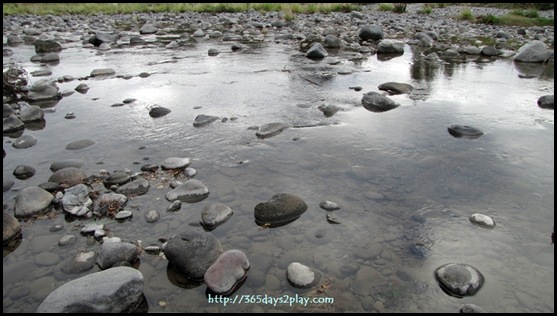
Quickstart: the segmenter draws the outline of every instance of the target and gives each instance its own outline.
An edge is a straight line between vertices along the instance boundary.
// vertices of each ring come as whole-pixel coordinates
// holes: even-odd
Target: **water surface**
[[[178,51],[161,48],[118,48],[101,54],[75,45],[60,52],[60,65],[43,66],[28,61],[34,53],[32,45],[16,47],[10,60],[20,63],[28,73],[48,67],[56,78],[65,75],[85,77],[94,69],[112,67],[118,75],[134,75],[131,79],[112,77],[83,80],[90,88],[86,94],[75,93],[48,107],[45,127],[23,131],[39,140],[32,148],[15,149],[11,145],[15,138],[4,135],[4,178],[16,183],[2,198],[12,211],[16,194],[24,187],[47,181],[52,161],[79,157],[87,162],[83,168],[87,175],[98,174],[100,169],[138,171],[143,163],[160,164],[167,156],[190,157],[198,178],[211,190],[208,198],[195,204],[184,203],[180,212],[167,213],[165,174],[152,180],[149,193],[132,199],[126,208],[135,211],[132,221],[108,223],[111,235],[145,245],[160,245],[159,239],[198,225],[203,207],[211,202],[223,202],[235,211],[230,220],[212,231],[226,249],[242,249],[252,263],[247,280],[235,294],[267,295],[273,297],[302,295],[334,298],[334,303],[303,306],[250,304],[236,305],[208,304],[204,284],[185,283],[171,271],[163,257],[142,253],[137,266],[146,279],[144,292],[150,312],[258,312],[262,311],[385,312],[456,312],[462,303],[474,303],[489,312],[554,312],[553,253],[550,236],[553,225],[554,177],[554,111],[541,109],[535,103],[541,95],[553,94],[553,74],[521,79],[521,71],[511,60],[472,58],[465,62],[430,65],[419,58],[420,52],[407,45],[404,55],[385,60],[374,55],[353,62],[343,53],[333,52],[323,60],[309,60],[289,45],[270,42],[252,44],[245,52],[231,52],[229,43],[201,42]],[[61,214],[53,218],[23,222],[23,238],[15,249],[3,249],[3,312],[32,312],[51,291],[74,278],[101,270],[97,267],[78,275],[65,275],[61,270],[64,260],[83,250],[100,251],[100,242],[79,234],[79,226],[88,220],[69,221]],[[265,229],[255,225],[253,207],[279,193],[293,193],[305,199],[309,209],[297,220],[283,227]],[[487,282],[475,296],[458,299],[444,294],[432,274],[441,265],[453,262],[473,265],[483,273]],[[363,94],[390,80],[414,85],[415,94],[390,96],[401,106],[385,113],[373,113],[360,106]],[[292,262],[299,262],[322,272],[322,293],[297,291],[286,281],[286,267]],[[446,130],[452,123],[479,127],[486,134],[476,139],[453,138]],[[251,127],[279,121],[291,126],[278,135],[259,140]],[[492,216],[498,225],[491,231],[471,224],[468,219],[474,212]],[[332,200],[342,207],[333,213],[341,225],[329,224],[318,202]],[[13,178],[12,171],[21,163],[37,168],[35,176],[24,181]],[[200,114],[229,118],[200,128],[193,127],[193,120]],[[76,151],[65,150],[67,143],[86,138],[96,141],[96,145]],[[166,117],[150,118],[147,107],[159,104],[172,110]],[[47,252],[60,257],[59,264],[38,266],[36,257]],[[56,244],[64,234],[77,234],[79,242],[65,248]],[[152,209],[160,211],[161,219],[155,224],[147,224],[142,215]],[[335,105],[343,109],[328,118],[317,108],[321,105]],[[61,90],[72,90],[81,82],[76,80],[58,84]],[[206,54],[209,47],[217,47],[223,52],[213,58]],[[136,101],[117,108],[110,105],[132,97]],[[56,223],[65,226],[60,232],[48,232]],[[67,112],[75,112],[76,119],[64,119]],[[137,77],[140,72],[152,73],[148,78]],[[348,88],[361,85],[360,93]]]

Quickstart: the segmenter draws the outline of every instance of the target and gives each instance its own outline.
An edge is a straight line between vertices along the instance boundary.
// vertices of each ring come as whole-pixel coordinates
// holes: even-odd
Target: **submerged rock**
[[[451,264],[446,264],[440,267],[435,270],[435,276],[440,286],[448,295],[456,297],[473,296],[480,290],[484,282],[484,276],[474,267],[466,264],[450,263]]]
[[[258,225],[269,225],[273,227],[281,226],[289,223],[300,217],[307,209],[307,205],[303,199],[295,195],[286,193],[280,193],[282,194],[277,194],[267,201],[256,205],[254,211],[255,220]]]
[[[320,280],[320,273],[309,267],[297,262],[293,262],[288,265],[286,272],[287,279],[289,283],[293,286],[297,288],[309,288],[314,286],[318,284]]]
[[[477,128],[471,126],[463,125],[452,125],[447,128],[450,135],[451,134],[453,137],[458,138],[464,138],[473,139],[478,138],[484,134],[484,132]]]
[[[385,112],[397,108],[399,104],[387,97],[379,93],[375,92],[369,92],[363,95],[361,102],[363,107],[369,111],[374,112]]]
[[[208,289],[217,294],[228,296],[238,289],[243,283],[247,276],[247,272],[250,267],[249,260],[243,252],[239,250],[228,250],[220,255],[212,265],[207,270],[204,275],[204,280],[207,285]]]
[[[192,230],[179,233],[171,237],[164,248],[164,253],[170,264],[174,266],[177,271],[183,274],[189,279],[197,281],[203,280],[205,274],[208,269],[223,252],[220,242],[211,233],[202,231],[195,231]]]
[[[285,129],[289,126],[283,123],[267,123],[260,127],[258,131],[256,132],[256,136],[259,138],[266,138],[274,136],[279,134]]]

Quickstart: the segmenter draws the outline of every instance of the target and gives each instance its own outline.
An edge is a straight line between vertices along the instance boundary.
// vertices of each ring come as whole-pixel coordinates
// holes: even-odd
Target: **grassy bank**
[[[304,13],[348,12],[361,9],[360,5],[347,3],[240,3],[145,3],[8,3],[3,5],[3,15],[26,14],[44,15],[49,14],[57,15],[72,14],[112,14],[123,13],[156,12],[206,12],[210,13],[225,12],[244,12],[252,9],[263,12],[274,11],[281,12],[281,11],[295,14]]]
[[[292,20],[298,14],[341,12],[359,11],[363,9],[361,5],[356,3],[215,3],[4,3],[3,8],[3,15],[30,14],[34,15],[99,14],[111,14],[151,12],[155,13],[164,12],[204,12],[208,13],[231,12],[245,12],[251,9],[262,12],[276,11],[277,12],[284,12],[286,20]],[[540,17],[537,11],[547,9],[552,6],[542,3],[524,3],[520,4],[465,4],[460,14],[454,18],[480,23],[523,26],[545,26],[554,25],[554,19]],[[475,5],[512,9],[511,13],[501,16],[473,16],[469,8]],[[380,3],[375,7],[379,11],[392,11],[398,13],[406,13],[406,3]],[[443,3],[434,4],[424,3],[418,14],[429,14],[437,8],[443,8],[451,4]]]

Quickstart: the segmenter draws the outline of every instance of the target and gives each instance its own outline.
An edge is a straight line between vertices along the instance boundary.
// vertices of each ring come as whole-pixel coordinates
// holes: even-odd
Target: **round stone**
[[[293,262],[288,265],[286,273],[289,283],[293,286],[299,288],[309,288],[316,285],[319,281],[321,275],[309,267],[297,262]]]
[[[484,276],[474,267],[466,264],[450,263],[440,267],[435,270],[435,277],[443,291],[449,295],[460,298],[462,297],[475,295],[483,285],[484,281]]]

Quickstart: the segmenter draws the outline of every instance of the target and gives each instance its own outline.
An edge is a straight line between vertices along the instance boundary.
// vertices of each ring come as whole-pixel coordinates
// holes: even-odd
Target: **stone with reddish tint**
[[[220,255],[217,259],[207,270],[204,275],[204,280],[209,290],[220,295],[230,295],[242,285],[247,276],[247,271],[250,266],[249,262],[245,254],[239,250],[228,250]]]

